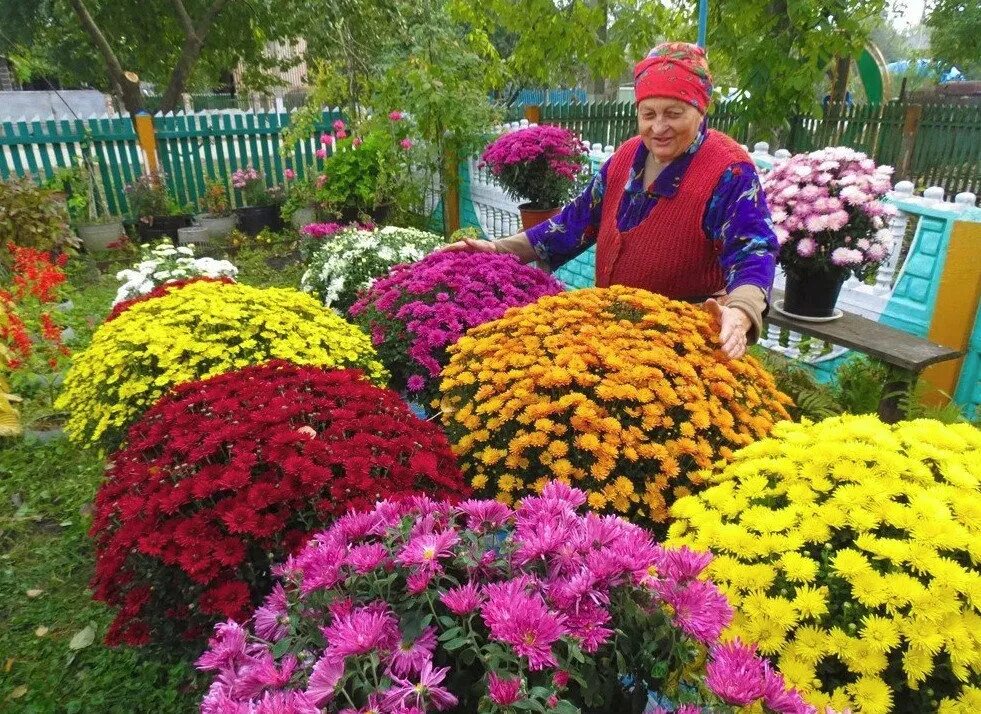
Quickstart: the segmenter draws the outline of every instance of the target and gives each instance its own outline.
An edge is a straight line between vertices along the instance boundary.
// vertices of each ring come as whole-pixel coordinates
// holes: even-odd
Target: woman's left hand
[[[740,309],[726,306],[715,299],[711,298],[702,305],[719,325],[719,333],[723,352],[731,359],[737,359],[745,355],[748,342],[747,336],[752,324],[748,316]]]

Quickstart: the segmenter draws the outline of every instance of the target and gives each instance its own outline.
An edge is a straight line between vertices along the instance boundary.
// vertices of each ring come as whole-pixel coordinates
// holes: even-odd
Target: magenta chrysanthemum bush
[[[410,397],[428,408],[436,395],[439,374],[448,361],[447,349],[471,328],[502,317],[509,308],[525,306],[544,296],[561,293],[564,286],[554,278],[535,267],[523,265],[512,255],[436,252],[413,264],[395,267],[388,276],[375,282],[349,310],[349,316],[369,334],[380,358],[392,375],[391,387],[399,391],[408,391]]]
[[[349,512],[278,569],[280,581],[246,628],[231,622],[220,625],[197,666],[217,674],[200,708],[203,714],[265,711],[402,714],[447,711],[459,713],[530,711],[636,714],[646,711],[731,712],[748,704],[761,714],[814,712],[751,647],[718,640],[733,614],[723,594],[699,575],[712,556],[683,549],[665,550],[644,530],[616,517],[581,512],[587,496],[581,491],[553,481],[539,497],[527,497],[516,511],[496,501],[465,501],[455,506],[423,497],[398,503],[382,501],[370,512]]]
[[[509,195],[516,200],[528,200],[533,208],[544,209],[563,205],[569,198],[576,179],[583,170],[586,162],[586,153],[582,140],[570,131],[559,126],[541,125],[507,132],[490,144],[481,155],[482,164],[487,165]]]

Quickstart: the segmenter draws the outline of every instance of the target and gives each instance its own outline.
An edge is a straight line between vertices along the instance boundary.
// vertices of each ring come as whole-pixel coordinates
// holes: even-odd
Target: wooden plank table
[[[869,355],[889,365],[889,375],[878,410],[879,417],[889,424],[905,418],[899,401],[926,367],[961,356],[961,352],[846,311],[841,318],[833,321],[817,323],[798,320],[772,309],[764,320],[767,324],[786,329]],[[784,298],[783,290],[773,289],[771,304]]]

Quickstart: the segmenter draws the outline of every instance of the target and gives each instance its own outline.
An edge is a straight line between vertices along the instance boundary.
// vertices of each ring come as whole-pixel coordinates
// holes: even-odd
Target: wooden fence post
[[[445,187],[443,212],[444,216],[444,234],[447,238],[460,228],[460,192],[459,159],[455,147],[449,145],[445,148],[443,168],[443,179]]]
[[[907,107],[905,113],[902,131],[902,137],[896,174],[894,179],[909,179],[917,134],[922,116],[922,105],[914,104]]]
[[[154,125],[152,116],[148,114],[140,114],[135,117],[134,123],[139,144],[145,155],[147,160],[147,167],[150,173],[154,173],[158,172],[159,168],[157,152],[157,146]]]
[[[541,107],[538,105],[526,105],[524,108],[524,118],[531,124],[541,124]]]

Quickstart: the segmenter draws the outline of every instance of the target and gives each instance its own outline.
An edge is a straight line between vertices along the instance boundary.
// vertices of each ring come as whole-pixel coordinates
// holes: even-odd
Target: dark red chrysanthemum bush
[[[111,456],[105,482],[97,496],[91,533],[96,543],[95,597],[119,610],[106,638],[107,644],[140,644],[202,638],[216,621],[230,618],[245,620],[272,583],[270,567],[303,545],[308,535],[348,509],[369,507],[378,500],[427,493],[455,499],[469,495],[444,435],[435,425],[417,419],[396,394],[369,384],[357,370],[330,370],[273,362],[180,386],[150,409],[129,431],[126,447]]]

